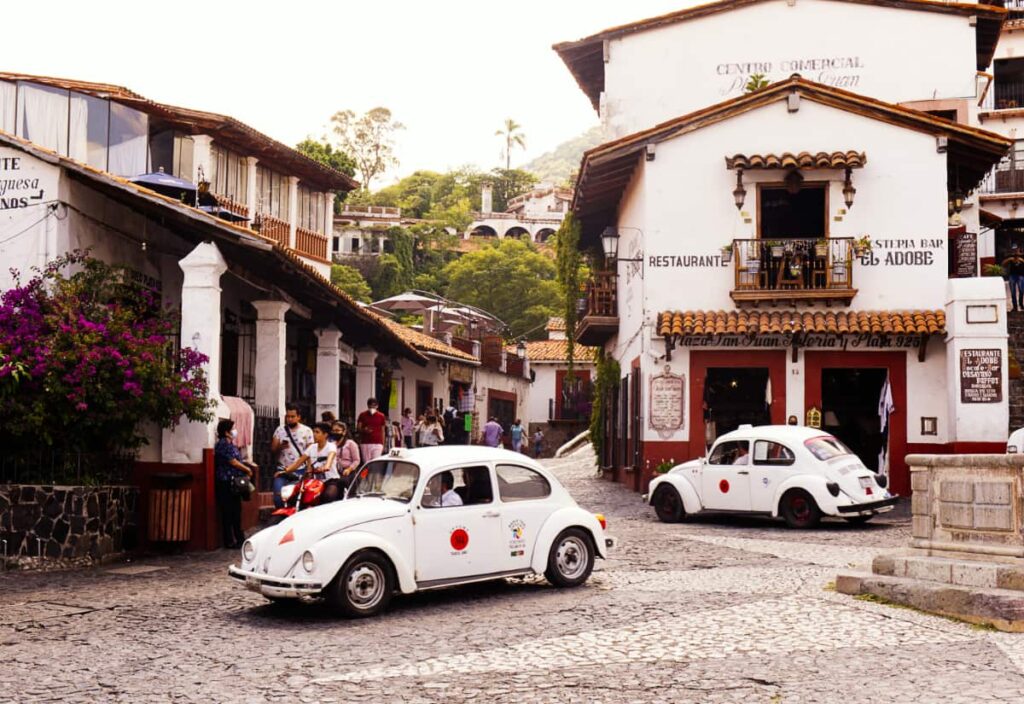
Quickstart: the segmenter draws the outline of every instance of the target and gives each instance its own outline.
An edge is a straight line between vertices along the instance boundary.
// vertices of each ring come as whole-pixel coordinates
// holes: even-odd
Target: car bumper
[[[307,580],[279,577],[247,571],[233,565],[228,568],[229,576],[243,583],[247,589],[269,597],[282,598],[297,598],[301,596],[319,594],[323,588],[323,584]]]
[[[892,510],[895,505],[898,501],[898,497],[894,496],[889,498],[872,502],[839,506],[836,507],[837,512],[842,515],[869,513],[879,513]]]

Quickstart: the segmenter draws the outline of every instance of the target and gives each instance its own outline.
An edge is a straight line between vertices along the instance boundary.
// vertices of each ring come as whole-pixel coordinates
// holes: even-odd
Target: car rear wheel
[[[549,554],[548,565],[545,575],[549,582],[558,587],[573,587],[581,585],[589,578],[594,566],[595,554],[591,538],[585,530],[578,528],[569,528],[562,532],[553,543]]]
[[[662,485],[657,488],[652,498],[652,502],[657,516],[662,522],[669,523],[673,523],[681,521],[685,512],[682,500],[678,492],[674,487],[667,485]]]
[[[789,527],[800,529],[813,528],[820,522],[821,512],[812,496],[805,491],[797,489],[786,492],[781,501],[780,512]]]
[[[873,518],[875,514],[864,514],[866,515],[849,516],[844,518],[848,523],[856,525],[861,525],[865,524]]]
[[[380,554],[372,551],[362,551],[350,557],[326,589],[325,594],[331,606],[343,616],[354,618],[367,617],[377,615],[387,607],[394,590],[394,580],[392,568],[386,558]]]

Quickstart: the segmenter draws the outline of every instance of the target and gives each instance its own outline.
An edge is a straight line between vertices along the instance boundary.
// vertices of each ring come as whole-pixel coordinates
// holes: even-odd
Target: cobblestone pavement
[[[860,527],[826,521],[819,530],[796,532],[768,520],[708,519],[661,525],[633,492],[594,478],[588,457],[549,462],[583,507],[605,512],[621,546],[582,589],[556,590],[539,579],[509,581],[397,598],[386,616],[367,621],[336,621],[314,603],[275,607],[230,581],[224,572],[234,553],[147,559],[134,565],[52,573],[0,575],[0,701],[142,701],[525,702],[954,702],[1024,702],[1024,636],[995,633],[912,611],[856,600],[828,590],[838,568],[869,561],[877,551],[906,545],[909,521],[898,516]]]

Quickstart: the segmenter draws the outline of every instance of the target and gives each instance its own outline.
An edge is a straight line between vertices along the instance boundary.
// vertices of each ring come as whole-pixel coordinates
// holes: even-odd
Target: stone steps
[[[1024,599],[1024,561],[1019,564],[988,562],[928,556],[919,556],[879,555],[873,559],[872,570],[875,575],[913,579],[940,584],[989,589],[1001,589],[1021,592]]]
[[[838,574],[836,581],[836,591],[849,595],[869,595],[891,602],[912,607],[919,610],[963,620],[972,623],[990,625],[1002,631],[1024,632],[1024,592],[1012,589],[974,587],[911,578],[865,573]]]

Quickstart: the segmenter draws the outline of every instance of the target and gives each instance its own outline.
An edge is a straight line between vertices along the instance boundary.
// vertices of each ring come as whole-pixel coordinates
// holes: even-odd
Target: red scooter
[[[295,513],[302,509],[310,508],[319,504],[325,489],[325,482],[315,478],[311,473],[304,473],[299,482],[283,487],[281,493],[285,506],[274,511],[271,515],[268,525],[276,525]]]

